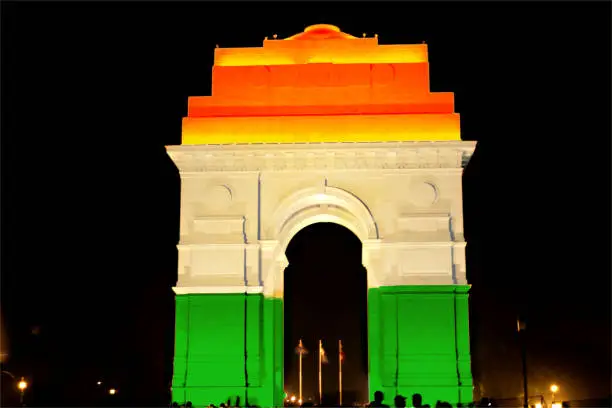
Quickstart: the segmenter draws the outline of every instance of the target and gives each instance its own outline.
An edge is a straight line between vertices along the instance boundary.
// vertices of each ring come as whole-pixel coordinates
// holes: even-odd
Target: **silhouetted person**
[[[436,404],[436,408],[452,408],[452,405],[450,403],[446,402],[445,402],[438,400]]]
[[[422,402],[422,395],[417,393],[416,393],[412,395],[412,407],[417,408],[429,408],[430,406],[429,404],[423,405]]]
[[[370,402],[369,407],[384,407],[388,408],[389,406],[383,403],[384,399],[384,395],[382,391],[376,391],[374,394],[374,401]]]
[[[397,395],[394,399],[394,404],[396,408],[405,408],[406,406],[406,397],[404,397],[401,395]]]
[[[236,396],[236,401],[234,407],[240,407],[240,396]]]
[[[185,404],[185,408],[192,408],[193,405],[191,401],[189,401]]]
[[[178,402],[173,402],[171,405],[172,408],[179,408],[179,406]]]

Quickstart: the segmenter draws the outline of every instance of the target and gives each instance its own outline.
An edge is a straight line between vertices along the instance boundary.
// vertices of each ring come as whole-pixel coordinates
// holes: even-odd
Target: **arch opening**
[[[288,265],[284,272],[284,371],[285,389],[290,396],[294,395],[299,398],[299,357],[295,350],[301,338],[309,354],[303,357],[302,368],[303,400],[318,403],[318,341],[323,339],[323,346],[328,357],[328,363],[322,366],[323,403],[337,404],[339,400],[339,339],[346,357],[343,364],[343,403],[349,403],[366,401],[368,397],[367,271],[362,263],[362,242],[355,232],[342,225],[328,220],[309,224],[293,235],[285,250]]]

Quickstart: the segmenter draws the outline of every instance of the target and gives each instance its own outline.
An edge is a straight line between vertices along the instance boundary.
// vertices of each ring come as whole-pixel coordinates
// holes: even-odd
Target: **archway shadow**
[[[285,388],[288,393],[297,395],[299,390],[298,357],[295,350],[300,338],[309,352],[303,359],[303,400],[318,402],[318,342],[321,338],[330,362],[323,367],[323,382],[324,402],[338,403],[339,375],[339,347],[338,340],[342,340],[345,357],[343,368],[343,402],[348,403],[367,400],[368,385],[367,324],[367,273],[362,264],[362,243],[350,230],[334,223],[317,223],[302,229],[289,243],[286,254],[289,264],[285,271],[284,324]]]

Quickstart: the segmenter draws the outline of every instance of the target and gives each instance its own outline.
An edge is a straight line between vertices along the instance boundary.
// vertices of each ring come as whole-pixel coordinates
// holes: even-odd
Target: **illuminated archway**
[[[280,406],[283,401],[283,272],[288,263],[285,253],[288,243],[303,227],[322,222],[336,223],[352,231],[362,242],[362,263],[368,272],[368,315],[369,391],[382,390],[386,395],[422,393],[426,404],[439,400],[470,403],[472,392],[469,339],[468,306],[461,182],[462,171],[476,145],[461,140],[459,116],[454,110],[454,94],[429,91],[428,45],[378,45],[378,38],[357,38],[328,25],[317,25],[286,39],[266,39],[262,48],[216,48],[211,96],[189,97],[188,117],[184,118],[182,145],[166,147],[181,175],[181,233],[178,248],[178,270],[173,394],[176,400],[218,404],[239,395],[242,401],[263,406]]]
[[[300,190],[286,198],[277,208],[274,212],[273,221],[274,241],[273,258],[275,262],[271,263],[264,276],[264,293],[282,299],[283,279],[284,269],[289,265],[285,253],[288,245],[295,235],[308,226],[318,223],[333,223],[343,226],[353,233],[363,244],[378,240],[378,228],[371,212],[364,202],[352,193],[336,187],[325,186],[321,188],[312,188]],[[365,268],[368,268],[368,258],[365,244],[362,253],[362,262]],[[368,272],[367,279],[375,284],[378,280],[374,273]]]

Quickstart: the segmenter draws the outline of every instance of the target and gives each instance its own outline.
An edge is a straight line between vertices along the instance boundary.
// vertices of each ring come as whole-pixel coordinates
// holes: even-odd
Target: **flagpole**
[[[341,408],[342,406],[342,372],[343,358],[342,343],[340,339],[339,341],[339,404]]]
[[[302,363],[303,351],[302,353],[303,345],[302,341],[300,338],[300,342],[299,365],[299,400],[302,401]]]
[[[319,365],[318,363],[319,371],[319,401],[321,405],[322,403],[322,340],[319,340]]]

